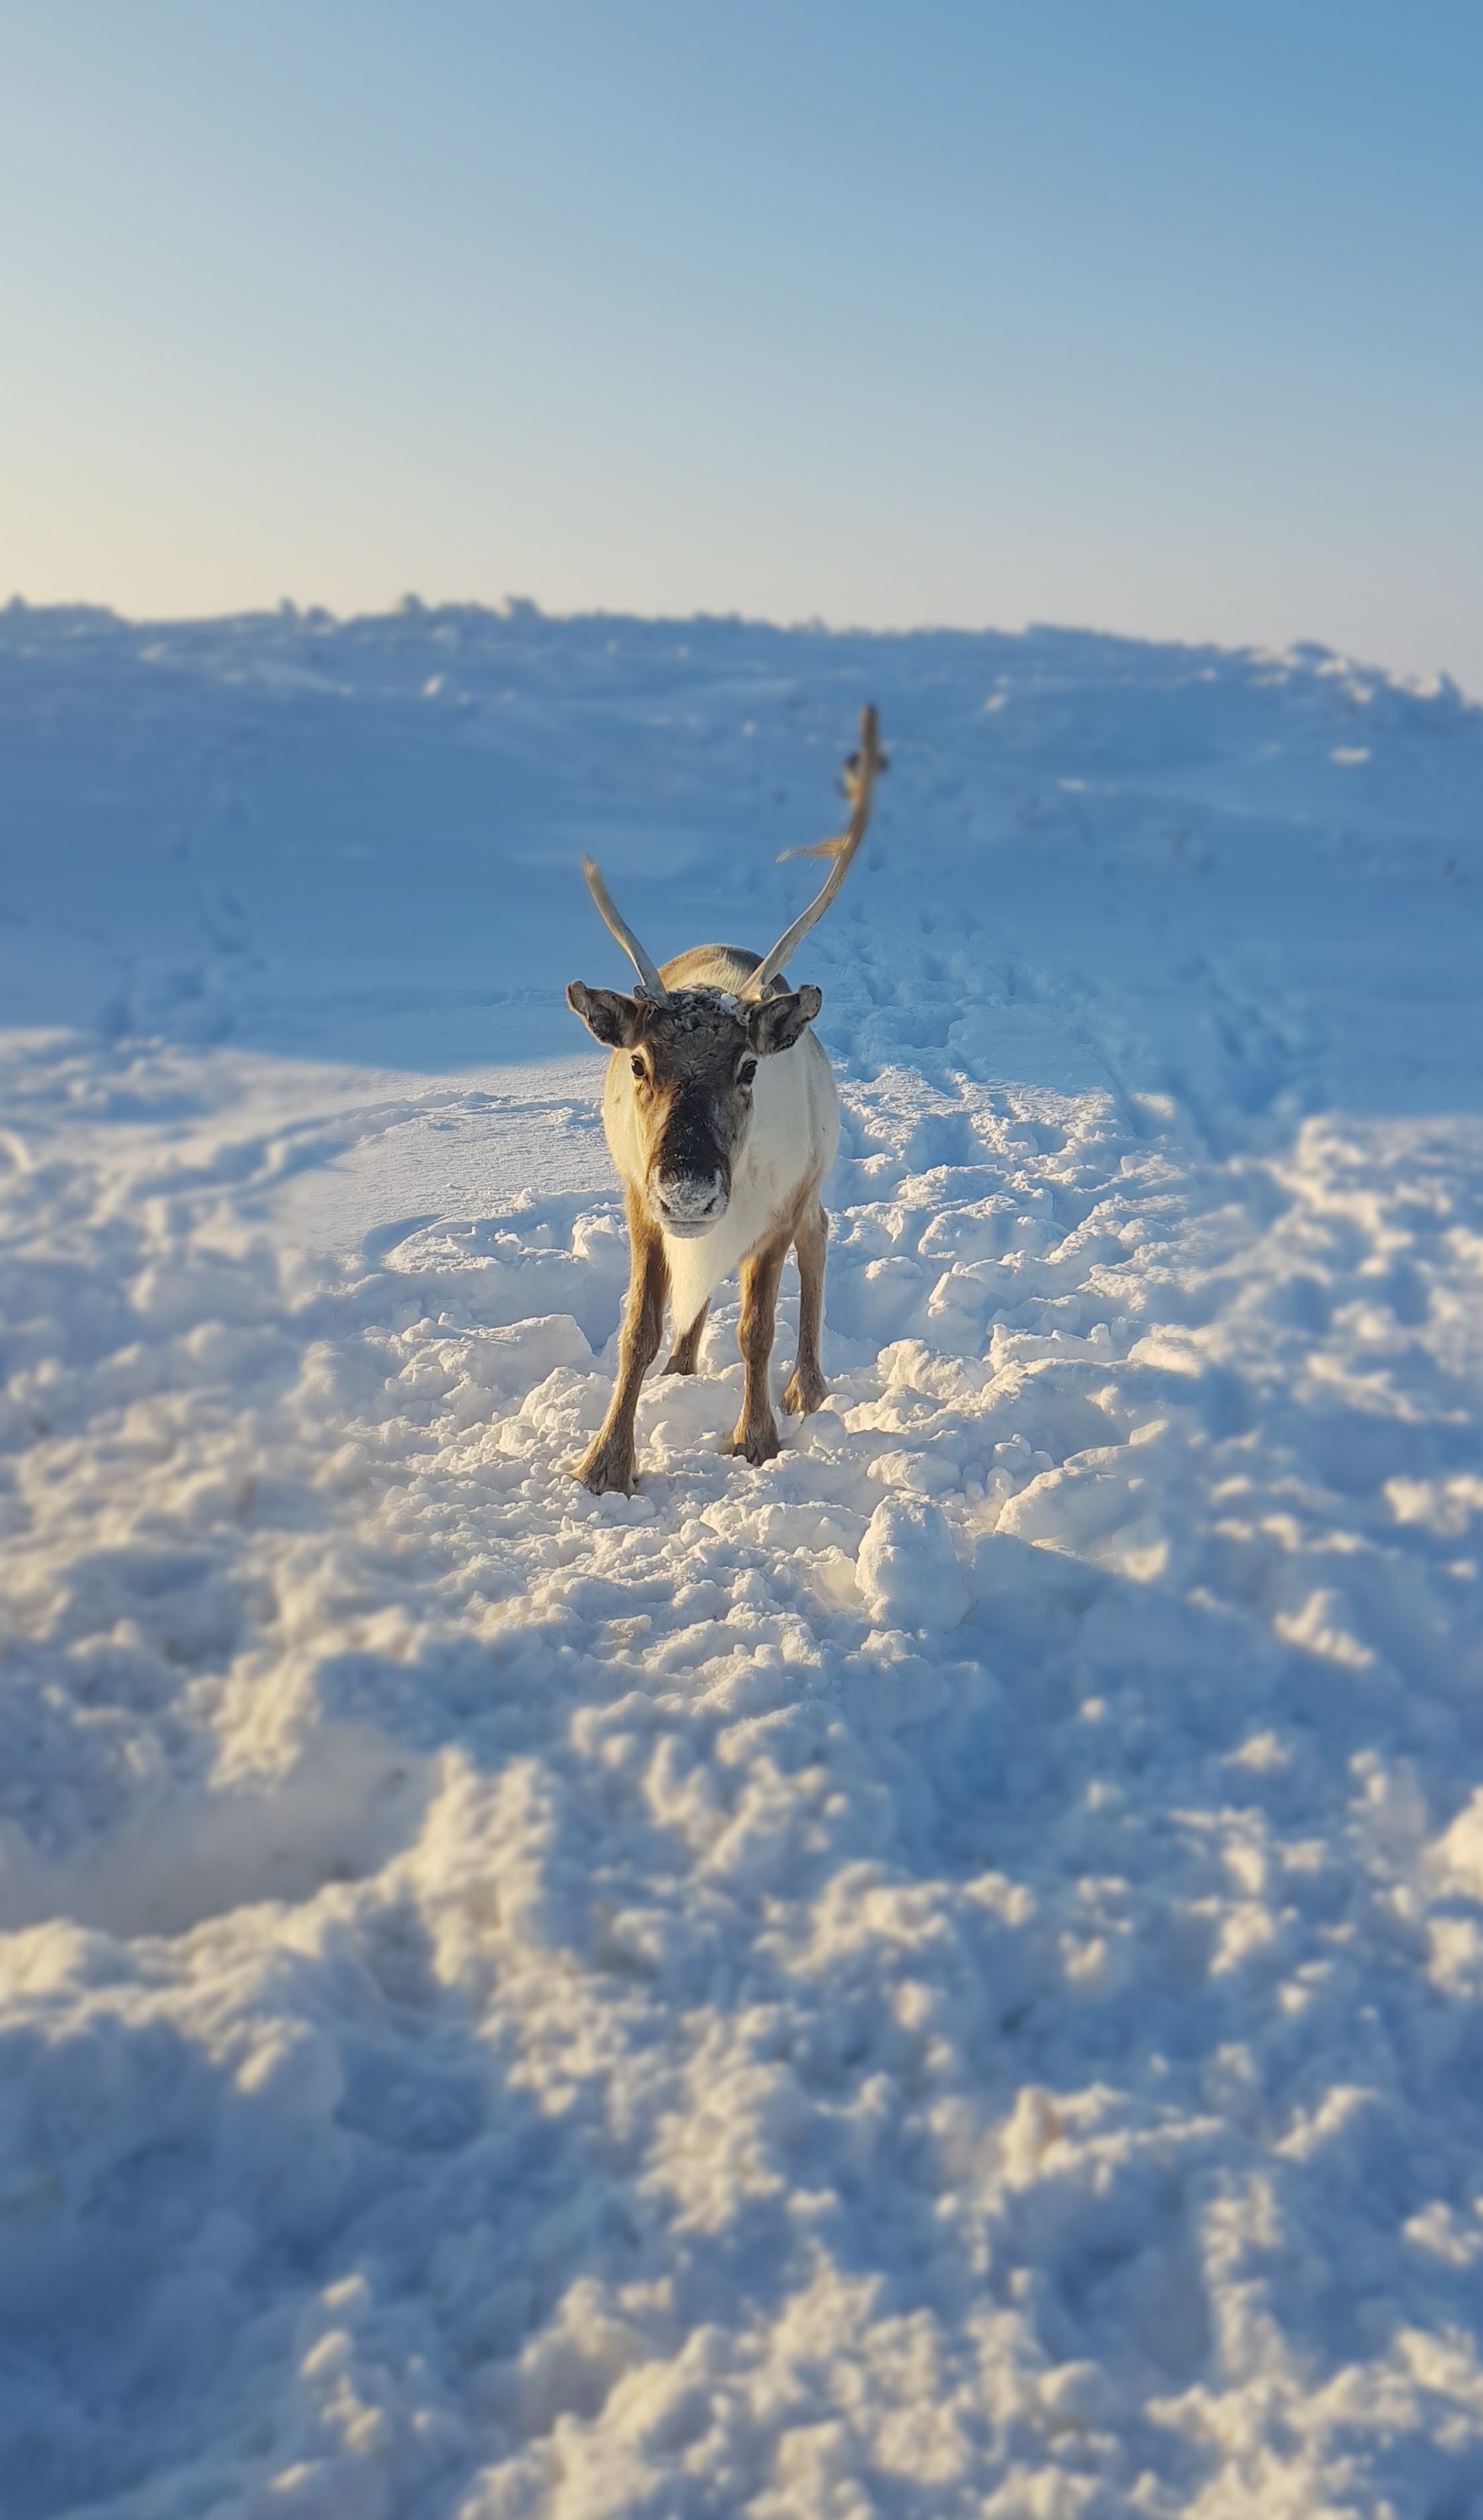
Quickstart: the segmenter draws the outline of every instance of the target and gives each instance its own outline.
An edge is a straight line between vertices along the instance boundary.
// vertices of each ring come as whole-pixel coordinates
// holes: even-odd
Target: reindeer
[[[782,1405],[790,1415],[814,1412],[828,1396],[819,1351],[828,1227],[819,1189],[838,1147],[838,1103],[829,1058],[810,1027],[823,1004],[817,986],[791,988],[781,967],[835,897],[864,835],[880,756],[876,710],[862,713],[860,747],[844,767],[851,817],[846,832],[794,853],[830,856],[833,865],[816,897],[765,956],[720,945],[696,946],[657,968],[615,908],[596,863],[584,857],[583,872],[599,913],[635,967],[640,982],[631,995],[571,982],[566,999],[596,1039],[611,1049],[603,1099],[605,1135],[624,1188],[630,1241],[630,1276],[615,1388],[605,1424],[574,1472],[593,1493],[633,1493],[636,1482],[634,1428],[639,1389],[660,1347],[666,1291],[671,1299],[676,1340],[663,1372],[693,1375],[711,1296],[733,1267],[741,1267],[743,1400],[730,1449],[760,1465],[781,1450],[767,1379],[781,1273],[789,1247],[796,1249],[800,1285],[798,1348]]]

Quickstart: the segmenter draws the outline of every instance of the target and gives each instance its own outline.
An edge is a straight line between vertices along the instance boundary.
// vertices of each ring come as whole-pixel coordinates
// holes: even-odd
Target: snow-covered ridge
[[[0,2508],[149,2520],[786,2514],[1461,2512],[1483,2479],[1483,2198],[1475,2075],[1483,1947],[1481,715],[1324,658],[1152,650],[1072,634],[908,640],[464,612],[157,626],[0,613],[0,964],[11,991],[0,1143]],[[773,931],[809,878],[771,856],[827,827],[830,775],[861,698],[878,700],[893,765],[865,859],[808,954],[846,1104],[828,1288],[829,1407],[757,1472],[716,1451],[737,1411],[734,1302],[712,1321],[702,1377],[645,1393],[639,1499],[593,1501],[563,1473],[606,1403],[624,1255],[586,1056],[559,984],[618,976],[569,863],[595,844],[653,947]]]
[[[1369,1089],[1428,1108],[1429,1078],[1461,1063],[1433,1034],[1450,991],[1472,999],[1471,923],[1460,892],[1477,859],[1483,716],[1449,685],[1406,686],[1313,648],[1279,655],[1147,645],[1076,632],[834,634],[732,621],[660,622],[448,608],[347,622],[293,612],[171,626],[14,606],[0,612],[0,986],[8,1017],[442,1068],[574,1047],[561,984],[607,948],[572,872],[583,847],[595,848],[659,952],[773,917],[807,879],[773,870],[776,849],[818,834],[861,698],[879,702],[892,759],[866,866],[816,945],[832,1048],[876,1066],[901,1049],[957,1048],[964,1063],[1056,1086],[1143,1064],[1137,1084],[1179,1091],[1181,1061],[1201,1092],[1211,1031],[1245,1034],[1214,1091],[1247,1108],[1321,1061],[1314,1100],[1349,1102],[1361,1067]],[[1425,1021],[1354,1025],[1363,993],[1414,983],[1424,966]],[[953,1028],[987,1007],[997,1020],[981,1054]]]

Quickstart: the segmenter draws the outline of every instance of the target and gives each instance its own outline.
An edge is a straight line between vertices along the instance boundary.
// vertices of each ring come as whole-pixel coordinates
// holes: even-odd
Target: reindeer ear
[[[807,984],[793,992],[769,998],[750,1008],[747,1018],[747,1032],[752,1049],[760,1057],[772,1056],[792,1047],[822,1008],[822,994],[817,987]]]
[[[641,1012],[633,998],[612,990],[589,988],[579,981],[572,981],[565,990],[566,1002],[598,1041],[610,1048],[629,1048],[638,1036],[642,1021]]]

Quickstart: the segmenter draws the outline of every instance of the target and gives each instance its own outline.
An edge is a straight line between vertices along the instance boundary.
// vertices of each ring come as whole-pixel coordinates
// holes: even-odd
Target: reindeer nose
[[[671,1176],[657,1183],[655,1202],[663,1229],[680,1237],[693,1237],[706,1232],[727,1207],[727,1186],[719,1175],[697,1176],[689,1174]]]

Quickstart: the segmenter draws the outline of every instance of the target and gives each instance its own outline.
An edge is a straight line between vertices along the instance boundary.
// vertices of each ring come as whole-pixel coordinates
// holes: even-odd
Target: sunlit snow
[[[90,611],[0,612],[0,1274],[5,1381],[0,1406],[0,2510],[7,2520],[1114,2520],[1114,2515],[1458,2520],[1483,2502],[1483,711],[1326,655],[1162,649],[1069,633],[888,637],[412,608],[381,620],[292,614],[137,629]],[[591,847],[650,950],[772,941],[818,878],[775,856],[838,822],[834,773],[869,698],[892,761],[865,851],[790,976],[818,981],[844,1108],[826,1301],[831,1401],[760,1470],[721,1453],[738,1409],[735,1288],[716,1305],[697,1380],[652,1380],[640,1407],[641,1494],[595,1501],[566,1472],[607,1405],[627,1262],[590,1049],[561,990],[625,977],[575,873]]]

